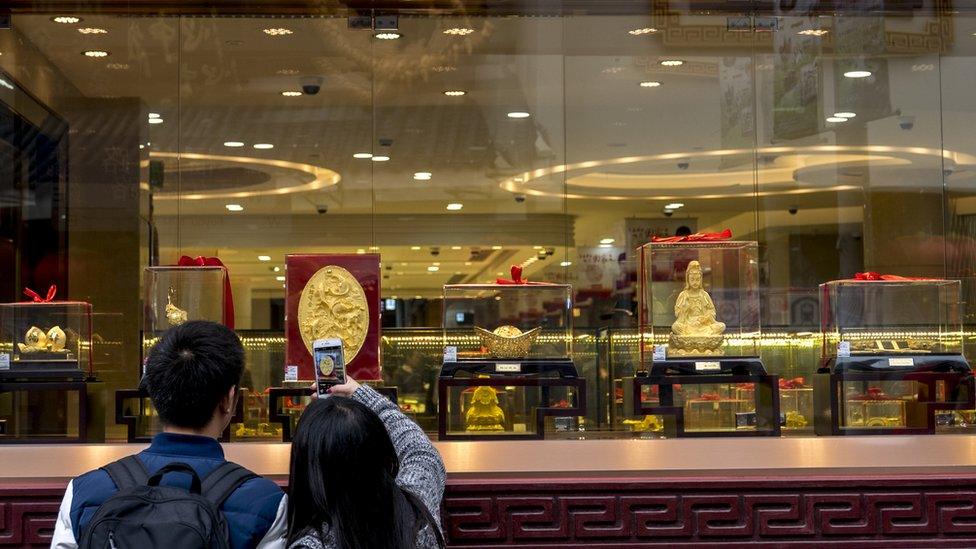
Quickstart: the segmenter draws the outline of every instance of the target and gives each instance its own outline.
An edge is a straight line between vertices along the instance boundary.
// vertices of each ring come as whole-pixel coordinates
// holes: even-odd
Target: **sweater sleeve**
[[[436,520],[440,523],[440,509],[446,478],[446,471],[440,455],[427,436],[417,424],[402,413],[394,403],[370,387],[363,385],[351,396],[355,400],[364,404],[377,413],[387,429],[396,451],[400,465],[396,483],[421,499]]]

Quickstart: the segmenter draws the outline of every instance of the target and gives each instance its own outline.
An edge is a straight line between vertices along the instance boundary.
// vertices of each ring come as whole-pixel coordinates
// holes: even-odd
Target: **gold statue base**
[[[671,334],[669,338],[668,356],[722,356],[725,354],[723,346],[724,342],[724,335],[706,335],[684,336],[675,334]]]

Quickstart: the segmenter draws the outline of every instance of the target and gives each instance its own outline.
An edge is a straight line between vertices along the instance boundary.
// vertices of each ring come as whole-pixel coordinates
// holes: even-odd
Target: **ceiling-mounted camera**
[[[526,196],[523,194],[519,193],[514,195],[514,199],[516,203],[524,203],[526,200]]]
[[[435,257],[440,255],[440,248],[438,247],[431,247],[430,250],[430,255]]]
[[[792,215],[796,215],[798,212],[798,207],[794,205],[788,208],[788,213]]]
[[[328,205],[326,204],[315,204],[316,212],[320,215],[326,214],[328,211]]]
[[[302,77],[300,81],[303,93],[307,95],[314,95],[318,94],[324,81],[324,78],[320,76],[305,76],[307,77]]]

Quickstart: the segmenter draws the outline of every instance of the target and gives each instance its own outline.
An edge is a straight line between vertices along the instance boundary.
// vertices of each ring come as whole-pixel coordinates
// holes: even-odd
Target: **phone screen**
[[[319,395],[327,395],[327,389],[331,386],[345,383],[344,360],[342,342],[338,339],[324,339],[313,342],[313,355],[316,379],[316,385]]]

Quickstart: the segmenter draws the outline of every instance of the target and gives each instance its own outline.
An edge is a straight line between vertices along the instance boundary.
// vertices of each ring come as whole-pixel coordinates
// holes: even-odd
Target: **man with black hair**
[[[150,476],[171,463],[180,462],[190,465],[201,479],[226,461],[218,440],[233,416],[244,366],[244,351],[238,336],[225,326],[211,322],[191,321],[167,331],[149,354],[142,385],[148,393],[163,424],[163,432],[154,437],[150,446],[136,455]],[[220,509],[228,524],[232,549],[284,547],[286,497],[275,483],[260,477],[254,477],[245,481],[225,500]],[[73,549],[99,507],[119,490],[105,468],[88,472],[70,482],[62,502],[51,546],[58,549]],[[163,485],[189,487],[191,475],[177,471],[164,474]]]

